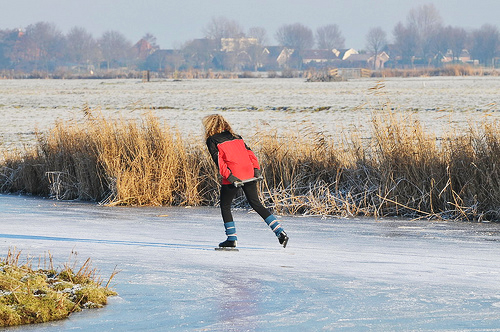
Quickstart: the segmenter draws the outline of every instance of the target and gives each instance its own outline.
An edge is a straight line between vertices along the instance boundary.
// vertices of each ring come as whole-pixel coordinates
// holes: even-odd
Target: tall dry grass
[[[162,126],[157,119],[149,115],[139,127],[136,123],[126,122],[112,123],[101,118],[94,120],[95,128],[101,128],[98,133],[94,133],[95,149],[99,165],[106,175],[108,186],[111,191],[106,200],[112,204],[139,205],[199,205],[204,201],[203,194],[210,179],[211,167],[206,157],[202,155],[200,149],[189,149],[178,134],[166,126]]]
[[[214,200],[212,187],[216,186],[212,163],[201,148],[189,148],[183,141],[178,133],[163,125],[154,116],[148,116],[140,123],[125,121],[108,121],[104,117],[88,114],[87,119],[84,123],[57,123],[54,129],[47,133],[39,136],[36,149],[21,154],[15,153],[5,157],[5,161],[1,168],[0,190],[4,192],[21,192],[54,197],[58,199],[75,199],[96,201],[112,205],[195,205],[206,204]]]
[[[441,139],[437,139],[434,134],[426,132],[418,122],[388,113],[383,117],[373,118],[373,137],[364,143],[352,136],[349,141],[336,145],[317,132],[312,137],[302,136],[264,138],[258,151],[265,164],[264,195],[267,202],[280,212],[287,213],[332,214],[337,215],[401,216],[469,220],[500,220],[500,175],[497,164],[500,159],[500,125],[496,122],[479,124],[465,133],[451,133]]]
[[[474,66],[467,64],[448,64],[441,67],[418,67],[407,69],[386,68],[372,73],[372,77],[416,77],[439,76],[496,76],[500,75],[499,71],[493,68],[489,68]]]
[[[336,141],[319,132],[309,129],[286,136],[270,135],[256,135],[247,142],[260,158],[265,178],[261,185],[261,196],[265,203],[277,213],[338,215],[399,216],[469,220],[500,220],[500,173],[498,165],[500,158],[500,123],[494,122],[471,125],[467,132],[451,133],[440,139],[429,133],[418,122],[385,111],[383,116],[374,117],[371,139],[360,140],[355,135]],[[90,114],[84,123],[60,123],[50,132],[40,136],[36,149],[20,154],[7,156],[0,170],[0,189],[4,192],[22,192],[68,199],[92,200],[112,205],[216,205],[218,201],[218,181],[216,169],[199,137],[186,139],[151,115],[139,122],[113,121]]]

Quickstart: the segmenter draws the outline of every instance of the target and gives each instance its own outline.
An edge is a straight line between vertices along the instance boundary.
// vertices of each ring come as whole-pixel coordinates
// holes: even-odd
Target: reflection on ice
[[[499,225],[491,223],[457,223],[414,221],[399,219],[377,220],[360,218],[352,219],[324,219],[312,217],[283,217],[292,239],[286,249],[280,247],[255,214],[241,209],[234,214],[239,223],[240,252],[216,252],[213,248],[224,233],[217,208],[138,208],[102,207],[87,203],[63,202],[20,196],[0,195],[1,249],[5,254],[10,246],[32,256],[41,255],[50,250],[56,265],[64,263],[71,251],[77,252],[80,260],[90,257],[102,276],[109,275],[115,267],[121,271],[113,280],[119,296],[111,299],[104,309],[86,311],[72,315],[68,320],[33,326],[25,326],[8,329],[14,331],[116,330],[121,331],[205,331],[371,330],[379,331],[410,330],[496,330],[500,325],[500,286],[498,282],[500,253],[498,246]]]

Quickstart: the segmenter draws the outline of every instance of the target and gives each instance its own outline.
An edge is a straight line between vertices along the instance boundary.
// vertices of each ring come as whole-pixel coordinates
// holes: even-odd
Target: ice
[[[291,239],[286,249],[281,248],[275,236],[256,214],[243,209],[235,210],[235,217],[239,240],[239,252],[218,252],[213,249],[225,236],[218,208],[152,207],[103,207],[92,203],[64,202],[16,195],[0,195],[0,253],[16,246],[23,254],[38,257],[50,251],[57,266],[67,262],[71,252],[76,252],[80,264],[90,257],[103,278],[107,279],[115,267],[120,271],[112,283],[119,296],[111,298],[105,308],[75,313],[66,320],[38,325],[9,328],[8,331],[70,331],[312,331],[324,330],[347,331],[444,330],[448,331],[497,330],[500,325],[500,274],[499,225],[492,223],[468,223],[413,221],[404,219],[342,218],[327,218],[304,216],[284,216],[282,222]]]
[[[439,135],[450,130],[462,131],[469,127],[470,122],[499,119],[500,81],[497,77],[424,77],[420,78],[374,78],[353,80],[346,82],[307,82],[303,79],[262,79],[155,81],[143,84],[140,80],[0,80],[0,137],[0,141],[6,148],[23,145],[31,145],[36,141],[34,131],[44,132],[51,129],[56,121],[82,121],[84,117],[83,107],[88,106],[96,114],[101,114],[106,118],[143,119],[145,114],[152,113],[168,125],[177,127],[187,142],[197,137],[202,141],[202,130],[201,119],[206,115],[216,112],[224,115],[238,133],[246,137],[260,133],[272,133],[282,131],[313,133],[321,132],[328,136],[350,135],[354,131],[359,132],[361,137],[367,138],[371,136],[372,116],[378,116],[388,120],[387,110],[403,114],[406,120],[411,115],[413,120],[419,120],[427,131]]]

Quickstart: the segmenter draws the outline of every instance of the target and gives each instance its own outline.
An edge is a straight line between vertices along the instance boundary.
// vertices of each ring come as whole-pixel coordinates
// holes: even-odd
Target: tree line
[[[74,74],[90,75],[99,72],[121,69],[132,70],[175,71],[192,69],[237,71],[276,70],[285,66],[296,69],[304,69],[304,64],[299,60],[302,53],[313,48],[322,50],[345,49],[346,41],[338,24],[323,25],[314,31],[301,23],[285,24],[278,28],[274,35],[278,45],[270,47],[266,28],[253,27],[245,31],[237,21],[222,17],[215,17],[202,30],[203,38],[187,41],[177,50],[162,50],[156,42],[156,37],[148,33],[138,42],[134,44],[119,31],[106,31],[97,39],[83,27],[75,27],[65,34],[53,23],[43,22],[32,24],[23,29],[0,29],[0,71],[22,73],[69,71]],[[442,17],[433,4],[411,8],[405,20],[396,23],[389,38],[387,32],[379,27],[373,27],[367,32],[364,52],[375,55],[385,51],[391,59],[386,66],[398,67],[437,66],[442,64],[441,59],[446,55],[456,62],[462,61],[461,55],[464,50],[468,51],[471,59],[484,66],[498,66],[495,60],[500,56],[500,35],[497,25],[485,24],[478,29],[468,30],[463,27],[444,25]],[[278,65],[275,59],[283,47],[294,51],[296,61]]]

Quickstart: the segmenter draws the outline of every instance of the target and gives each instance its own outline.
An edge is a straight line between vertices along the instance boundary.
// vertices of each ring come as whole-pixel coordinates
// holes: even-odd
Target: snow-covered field
[[[90,257],[104,279],[116,268],[121,271],[112,282],[120,295],[112,298],[104,309],[90,310],[74,314],[67,320],[39,325],[11,328],[6,331],[318,331],[500,331],[500,271],[499,226],[491,223],[458,223],[411,221],[398,219],[376,220],[368,218],[340,219],[325,219],[310,217],[285,217],[282,222],[291,238],[286,250],[280,247],[274,235],[255,213],[240,210],[235,213],[239,238],[240,252],[218,252],[212,249],[224,236],[218,208],[138,208],[102,207],[87,203],[65,202],[0,194],[0,252],[7,253],[8,247],[16,247],[26,255],[39,256],[51,251],[57,264],[66,263],[71,252],[77,252],[80,264]]]
[[[6,148],[21,144],[32,144],[35,131],[45,131],[52,127],[56,120],[82,120],[85,105],[107,117],[140,118],[146,113],[151,112],[171,125],[179,128],[188,139],[197,134],[201,137],[201,118],[216,111],[224,114],[239,133],[245,136],[254,134],[259,131],[288,130],[309,130],[322,131],[329,135],[336,135],[358,130],[364,135],[369,135],[370,123],[373,115],[387,116],[383,110],[392,109],[397,112],[401,111],[421,121],[427,129],[438,134],[454,128],[460,130],[468,126],[469,121],[498,118],[500,107],[500,77],[438,77],[434,78],[384,79],[360,79],[347,82],[309,83],[302,79],[256,79],[159,81],[144,83],[139,80],[0,80],[0,142]]]

